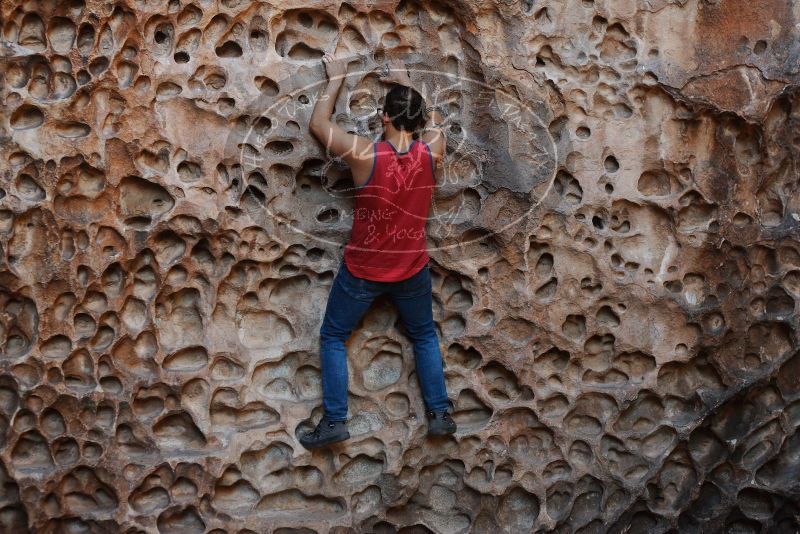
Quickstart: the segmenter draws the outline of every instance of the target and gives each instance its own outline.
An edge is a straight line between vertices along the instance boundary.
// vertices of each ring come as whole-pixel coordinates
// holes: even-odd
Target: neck
[[[407,132],[403,130],[399,130],[394,128],[388,128],[385,133],[385,139],[391,143],[399,152],[406,152],[413,141],[412,132]]]

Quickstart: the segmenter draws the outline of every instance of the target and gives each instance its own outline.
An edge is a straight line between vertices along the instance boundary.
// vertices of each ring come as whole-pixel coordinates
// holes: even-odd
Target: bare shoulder
[[[363,186],[369,179],[373,171],[376,157],[376,143],[368,138],[360,136],[353,136],[359,138],[354,144],[354,150],[350,153],[341,156],[348,164],[351,168],[352,177],[356,186]]]

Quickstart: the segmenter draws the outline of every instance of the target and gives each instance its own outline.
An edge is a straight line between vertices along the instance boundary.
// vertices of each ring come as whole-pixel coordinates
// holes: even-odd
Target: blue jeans
[[[442,358],[432,312],[432,290],[430,269],[429,265],[408,279],[396,282],[376,282],[353,276],[342,262],[331,288],[320,335],[324,417],[332,421],[343,421],[347,420],[348,384],[347,353],[345,343],[353,330],[376,297],[388,293],[398,310],[401,320],[414,347],[417,375],[427,410],[442,411],[448,409],[448,398],[445,383]]]

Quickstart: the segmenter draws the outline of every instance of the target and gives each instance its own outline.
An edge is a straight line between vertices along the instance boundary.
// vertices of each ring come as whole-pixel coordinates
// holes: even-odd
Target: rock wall
[[[261,2],[241,0],[3,0],[0,164],[0,531],[58,533],[519,532],[797,532],[800,527],[800,360],[796,301],[800,295],[800,234],[798,73],[800,5],[788,0],[558,0],[418,2]],[[403,56],[416,86],[448,112],[448,150],[429,226],[435,307],[458,434],[449,439],[427,440],[412,351],[389,301],[377,301],[350,340],[351,442],[313,454],[300,447],[295,433],[321,415],[317,332],[351,221],[352,181],[342,162],[330,160],[307,132],[308,117],[324,77],[322,53],[353,59],[335,118],[349,130],[376,137],[386,61]]]

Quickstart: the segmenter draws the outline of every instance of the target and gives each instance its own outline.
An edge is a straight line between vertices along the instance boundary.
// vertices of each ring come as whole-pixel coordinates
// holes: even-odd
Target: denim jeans
[[[347,420],[348,381],[347,354],[345,344],[351,333],[375,298],[383,294],[388,294],[397,308],[402,322],[414,348],[417,374],[425,405],[428,410],[443,411],[448,408],[448,398],[445,383],[442,358],[432,312],[432,292],[430,268],[427,264],[422,270],[408,279],[396,282],[378,282],[359,278],[350,273],[342,261],[331,289],[320,334],[321,364],[324,415],[327,419],[333,421],[343,421]]]

